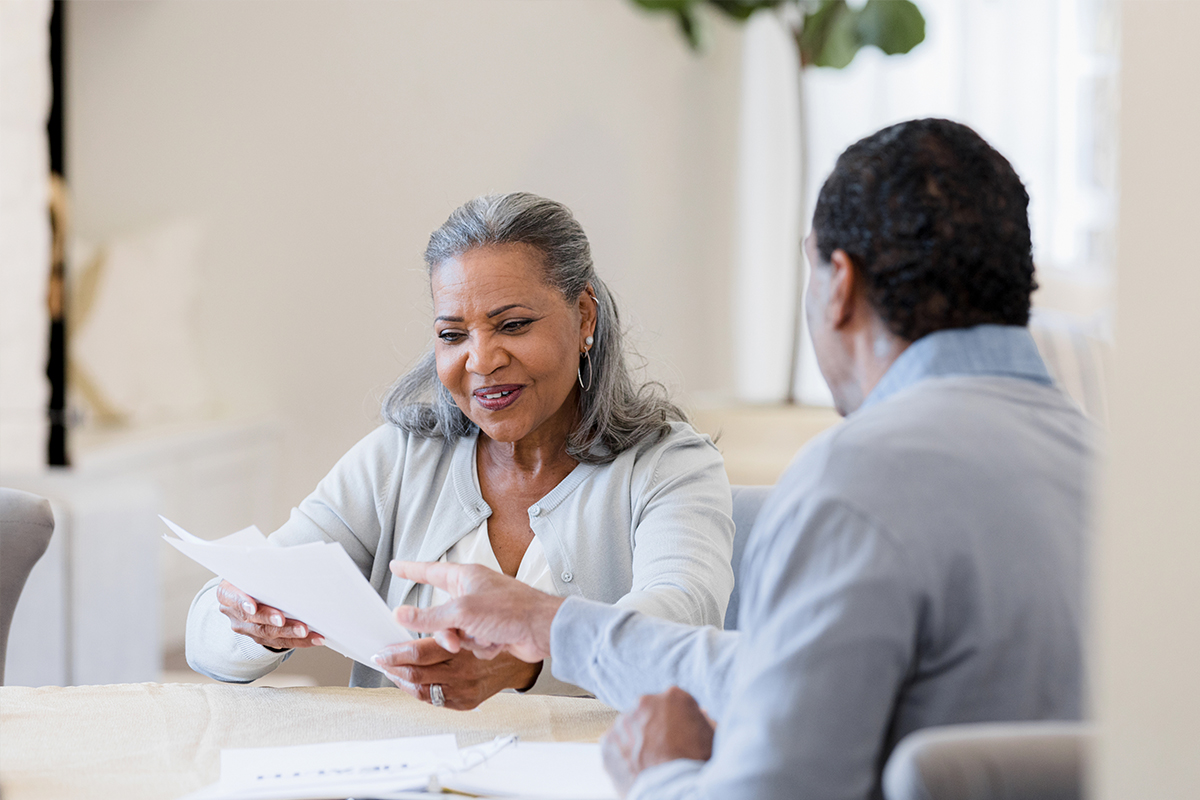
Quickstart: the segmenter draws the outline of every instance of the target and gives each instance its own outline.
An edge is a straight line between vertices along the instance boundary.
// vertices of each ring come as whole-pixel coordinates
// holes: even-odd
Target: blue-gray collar
[[[942,330],[927,335],[914,342],[897,358],[865,400],[860,409],[878,403],[926,378],[963,375],[985,375],[1010,377],[1052,386],[1053,382],[1027,328],[1022,326],[981,325],[969,328]]]

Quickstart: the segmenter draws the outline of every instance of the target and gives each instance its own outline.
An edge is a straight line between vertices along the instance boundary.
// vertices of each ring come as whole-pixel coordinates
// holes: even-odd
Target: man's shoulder
[[[1097,435],[1096,428],[1057,388],[1019,379],[998,377],[958,376],[926,379],[880,403],[858,411],[805,446],[779,483],[794,500],[835,498],[868,511],[890,504],[904,504],[907,498],[931,498],[985,483],[999,468],[1037,481],[1049,462],[1083,474],[1092,463]]]
[[[1001,437],[1018,436],[1050,446],[1067,445],[1089,450],[1093,445],[1097,429],[1059,388],[1002,376],[946,376],[926,379],[884,401],[851,415],[826,443],[831,456],[859,458],[864,450],[874,455],[924,453],[937,446],[941,456],[980,457],[976,444]]]

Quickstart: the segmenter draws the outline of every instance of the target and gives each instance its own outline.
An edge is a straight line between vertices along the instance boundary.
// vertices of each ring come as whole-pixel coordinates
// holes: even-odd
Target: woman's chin
[[[499,443],[515,443],[526,437],[529,432],[525,426],[512,424],[488,422],[481,423],[477,422],[482,434],[488,438]]]

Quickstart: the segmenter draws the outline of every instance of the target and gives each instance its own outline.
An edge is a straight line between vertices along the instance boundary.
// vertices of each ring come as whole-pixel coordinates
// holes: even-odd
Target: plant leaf
[[[690,47],[694,51],[700,51],[703,47],[703,32],[699,20],[695,15],[694,9],[690,6],[680,8],[676,12],[677,22]]]
[[[814,13],[806,17],[799,39],[802,64],[836,68],[840,69],[849,64],[861,46],[858,38],[855,13],[846,5],[845,0],[822,0],[821,4]]]
[[[925,20],[917,6],[910,0],[868,0],[863,9],[857,13],[857,39],[861,45],[874,45],[888,55],[905,54],[925,39]]]
[[[787,0],[709,0],[710,4],[714,6],[728,16],[736,20],[745,21],[757,10],[775,8]]]

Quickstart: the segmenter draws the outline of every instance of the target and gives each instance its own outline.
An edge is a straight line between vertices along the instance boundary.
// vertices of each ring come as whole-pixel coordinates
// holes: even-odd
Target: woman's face
[[[440,264],[432,272],[436,361],[438,376],[464,414],[489,437],[499,442],[518,442],[532,435],[564,438],[575,423],[577,370],[585,338],[595,330],[595,307],[587,291],[570,303],[555,288],[545,284],[541,253],[529,245],[513,244],[476,249]]]

